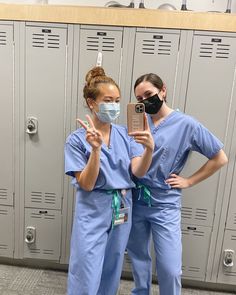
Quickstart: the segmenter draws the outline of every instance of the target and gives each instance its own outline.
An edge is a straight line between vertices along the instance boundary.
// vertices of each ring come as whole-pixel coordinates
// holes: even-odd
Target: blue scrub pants
[[[151,295],[152,269],[152,261],[150,251],[151,233],[153,238],[154,246],[156,257],[156,266],[160,295],[181,295],[181,276],[182,254],[181,231],[180,225],[181,215],[180,209],[174,207],[170,208],[166,207],[161,208],[155,207],[149,207],[135,204],[133,207],[132,227],[127,248],[128,250],[128,254],[132,262],[133,274],[135,286],[131,293],[133,295]]]
[[[122,270],[124,255],[131,227],[131,220],[132,202],[131,191],[130,189],[122,200],[125,206],[130,208],[128,222],[112,227],[112,197],[105,192],[92,192],[86,195],[78,194],[77,197],[76,209],[73,226],[71,241],[71,248],[68,277],[68,282],[67,295],[115,295],[118,289]]]

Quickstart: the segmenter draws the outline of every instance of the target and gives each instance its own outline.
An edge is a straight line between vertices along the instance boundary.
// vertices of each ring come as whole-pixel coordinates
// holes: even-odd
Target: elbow
[[[83,190],[87,192],[90,192],[95,188],[91,185],[84,185],[79,183],[80,186]]]

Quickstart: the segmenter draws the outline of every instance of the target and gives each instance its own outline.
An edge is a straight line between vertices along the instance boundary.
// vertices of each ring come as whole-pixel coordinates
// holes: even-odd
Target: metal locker
[[[7,206],[0,206],[0,256],[11,257],[13,257],[14,249],[14,245],[13,247],[14,241],[14,227],[13,229],[14,218],[13,207]]]
[[[64,157],[63,153],[65,137],[65,114],[66,92],[67,46],[67,27],[55,27],[31,26],[26,26],[25,83],[25,207],[61,209],[61,201],[63,196],[64,162]]]
[[[104,68],[106,75],[112,77],[119,86],[120,78],[120,69],[122,54],[122,48],[123,28],[116,27],[114,28],[105,27],[81,26],[80,32],[79,49],[79,61],[78,74],[79,78],[78,85],[78,106],[77,117],[84,119],[85,114],[90,114],[90,112],[86,105],[85,99],[83,97],[83,88],[85,84],[85,77],[88,71],[96,65],[101,55],[101,61],[100,65]]]
[[[236,230],[236,159],[235,157],[234,168],[234,173],[233,173],[231,189],[230,198],[228,207],[228,211],[226,225],[226,229],[235,230]]]
[[[185,278],[197,280],[203,280],[205,279],[207,263],[208,259],[208,250],[210,245],[211,235],[211,228],[207,227],[183,224],[182,227],[182,238],[183,252],[182,273],[182,277]]]
[[[60,257],[61,241],[61,212],[56,210],[35,209],[27,208],[25,211],[25,233],[24,240],[25,238],[24,247],[24,258],[34,258],[41,259],[54,260],[59,261]]]
[[[0,72],[0,86],[1,90],[0,103],[0,136],[1,140],[0,167],[0,204],[5,205],[13,205],[14,177],[13,178],[14,170],[14,102],[14,87],[13,83],[14,75],[14,55],[13,32],[13,24],[4,24],[0,23],[0,65],[1,63]]]
[[[220,261],[219,270],[217,281],[218,283],[231,284],[236,285],[236,230],[227,230],[225,231],[224,240]]]
[[[236,53],[236,39],[231,36],[220,36],[215,33],[200,33],[196,32],[194,36],[193,42],[189,76],[187,89],[185,111],[188,114],[193,116],[202,123],[220,139],[225,142],[226,138],[229,114],[232,97],[232,91],[235,67]],[[220,172],[218,172],[205,181],[192,188],[183,191],[184,199],[183,197],[182,217],[184,222],[199,224],[210,226],[213,224]],[[190,175],[200,167],[207,159],[194,152],[190,157],[182,175]]]
[[[180,36],[180,30],[166,30],[150,29],[138,28],[136,33],[135,48],[134,56],[133,79],[132,87],[131,92],[131,97],[134,97],[133,90],[133,86],[136,80],[140,75],[152,72],[160,76],[163,80],[167,87],[167,97],[168,105],[171,106],[173,97],[176,77],[176,73],[178,64],[178,59]]]

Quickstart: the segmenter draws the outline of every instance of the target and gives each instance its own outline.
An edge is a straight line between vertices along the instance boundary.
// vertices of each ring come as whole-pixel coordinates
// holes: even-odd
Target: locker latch
[[[31,226],[27,226],[29,227],[26,227],[25,240],[25,241],[27,244],[31,244],[35,242],[36,232],[36,231],[35,227]]]
[[[38,122],[37,118],[33,117],[29,117],[27,118],[26,127],[26,133],[31,134],[36,134],[38,131]]]
[[[225,267],[231,267],[233,266],[234,250],[229,249],[225,249],[223,255],[223,263]]]

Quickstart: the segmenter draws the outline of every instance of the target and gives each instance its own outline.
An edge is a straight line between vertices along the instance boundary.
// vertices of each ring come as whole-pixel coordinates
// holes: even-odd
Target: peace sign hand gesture
[[[92,120],[89,115],[86,115],[86,117],[89,123],[89,128],[81,119],[77,119],[77,120],[86,131],[86,140],[91,146],[93,150],[97,150],[101,148],[102,142],[102,134],[96,129]]]

